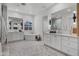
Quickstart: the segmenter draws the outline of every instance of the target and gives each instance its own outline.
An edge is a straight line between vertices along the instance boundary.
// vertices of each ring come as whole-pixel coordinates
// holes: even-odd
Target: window
[[[24,30],[32,30],[32,22],[30,21],[26,21],[24,24]]]

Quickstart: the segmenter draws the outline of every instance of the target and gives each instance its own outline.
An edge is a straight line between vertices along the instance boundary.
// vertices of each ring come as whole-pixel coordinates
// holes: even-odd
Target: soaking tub
[[[20,40],[24,40],[24,33],[22,32],[9,32],[7,35],[7,42]]]
[[[35,36],[39,34],[25,34],[24,37],[26,41],[36,41]]]

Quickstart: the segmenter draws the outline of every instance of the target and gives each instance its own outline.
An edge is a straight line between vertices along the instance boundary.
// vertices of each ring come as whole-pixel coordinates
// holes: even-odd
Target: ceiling
[[[7,6],[8,6],[8,10],[16,11],[21,12],[27,13],[28,12],[33,13],[37,13],[41,11],[47,9],[45,8],[49,8],[49,7],[54,5],[56,3],[8,3]]]

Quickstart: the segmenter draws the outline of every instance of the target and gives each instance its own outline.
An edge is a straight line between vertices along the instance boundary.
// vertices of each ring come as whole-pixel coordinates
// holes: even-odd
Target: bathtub
[[[7,42],[20,40],[24,40],[24,33],[22,32],[8,32],[7,37]]]
[[[39,34],[25,34],[24,37],[25,40],[28,41],[36,41],[35,36]]]

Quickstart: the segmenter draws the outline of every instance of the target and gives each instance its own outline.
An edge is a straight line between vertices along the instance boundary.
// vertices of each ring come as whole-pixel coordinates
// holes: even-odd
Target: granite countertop
[[[51,33],[47,32],[44,34],[48,34],[51,35],[49,34],[54,35],[58,35],[65,36],[72,37],[79,38],[79,36],[71,34],[70,36],[70,34],[66,34],[56,33]]]

